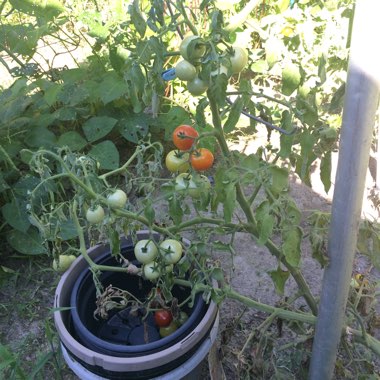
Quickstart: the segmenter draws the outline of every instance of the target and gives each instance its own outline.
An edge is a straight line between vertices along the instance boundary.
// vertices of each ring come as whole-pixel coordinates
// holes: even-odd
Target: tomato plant
[[[161,337],[163,338],[168,336],[175,332],[178,328],[178,326],[173,320],[168,326],[164,327],[160,327],[159,332]]]
[[[195,77],[195,78],[188,82],[187,83],[187,89],[193,96],[197,96],[201,95],[206,92],[207,88],[208,90],[208,85],[205,81],[198,77]]]
[[[158,250],[155,243],[151,240],[144,239],[137,242],[134,248],[134,253],[136,258],[139,262],[143,264],[147,264],[153,261],[156,257],[158,253]]]
[[[166,239],[159,245],[161,255],[166,264],[175,264],[181,259],[183,250],[182,248],[182,244],[178,241],[173,239]]]
[[[58,260],[54,260],[52,266],[55,271],[63,273],[64,272],[68,269],[75,260],[76,258],[76,256],[72,255],[59,255]]]
[[[177,172],[182,173],[188,171],[190,167],[189,162],[189,153],[186,153],[175,150],[171,150],[167,155],[165,159],[165,164],[168,170],[173,173]]]
[[[181,60],[176,64],[175,69],[176,76],[181,80],[185,81],[189,81],[193,80],[196,76],[197,75],[197,71],[194,65],[193,65],[189,62],[185,60]]]
[[[154,318],[155,322],[158,327],[165,327],[169,325],[172,322],[173,318],[171,311],[166,309],[161,309],[154,312]]]
[[[151,261],[143,266],[143,271],[145,278],[151,281],[153,281],[157,280],[160,276],[161,272],[160,273],[160,268],[157,262],[153,261]]]
[[[175,321],[179,326],[182,326],[188,319],[189,318],[187,313],[183,311],[180,311]]]
[[[247,64],[248,60],[248,55],[246,50],[238,46],[233,46],[232,49],[232,53],[230,57],[230,58],[232,73],[238,73],[242,71]]]
[[[187,125],[179,125],[173,132],[172,136],[173,142],[176,147],[181,150],[188,150],[193,146],[195,139],[199,137],[199,135],[195,128],[191,126]]]
[[[191,166],[192,166],[194,170],[199,171],[204,171],[212,167],[214,161],[214,157],[211,151],[206,148],[199,148],[191,154],[190,159]]]
[[[111,194],[107,196],[108,203],[111,208],[123,208],[125,205],[127,201],[127,197],[126,193],[122,190],[121,189],[117,189],[116,191]]]
[[[99,205],[95,206],[97,207],[89,207],[86,213],[86,218],[89,223],[94,224],[102,222],[105,216],[105,213],[103,207]]]
[[[202,175],[198,175],[194,177],[188,173],[181,173],[176,177],[175,182],[175,191],[182,192],[187,191],[190,196],[194,198],[200,198],[201,194],[206,192],[210,190],[211,186],[210,180],[206,176]]]
[[[195,35],[190,35],[192,36],[186,36],[182,41],[180,45],[180,52],[183,58],[186,60],[191,62],[196,61],[203,57],[206,51],[206,46],[204,42],[200,37]]]

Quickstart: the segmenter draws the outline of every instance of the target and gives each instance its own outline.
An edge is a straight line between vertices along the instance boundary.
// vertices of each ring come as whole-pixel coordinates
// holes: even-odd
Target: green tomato
[[[105,214],[104,209],[102,208],[103,207],[99,205],[93,208],[91,207],[87,210],[86,214],[86,218],[89,223],[94,224],[102,222],[104,218]]]
[[[177,78],[184,81],[188,81],[192,80],[196,77],[197,73],[195,66],[193,65],[189,62],[185,60],[180,60],[175,67],[175,71]]]
[[[157,280],[160,276],[161,273],[160,270],[158,263],[154,261],[144,264],[143,271],[145,278],[151,281],[153,281]]]
[[[208,88],[208,84],[204,81],[198,77],[195,77],[194,79],[188,82],[187,83],[187,90],[194,96],[198,96],[204,93]]]
[[[190,61],[197,60],[202,57],[203,57],[206,51],[206,46],[205,46],[203,41],[200,37],[195,35],[190,35],[192,36],[188,36],[183,39],[180,45],[180,51],[181,55],[185,60]]]
[[[176,322],[172,321],[168,326],[164,327],[160,327],[159,331],[160,335],[162,338],[166,337],[175,332],[178,328],[178,326]]]
[[[63,273],[64,272],[68,269],[75,260],[76,258],[76,256],[72,255],[59,255],[58,260],[54,260],[52,266],[55,271]]]
[[[165,159],[165,163],[167,168],[170,172],[176,172],[183,173],[189,170],[190,166],[189,161],[189,155],[188,153],[184,153],[177,150],[171,150],[167,155]]]
[[[134,248],[134,253],[136,258],[139,262],[143,264],[147,264],[151,262],[155,259],[158,254],[158,250],[155,244],[152,240],[151,240],[144,239],[137,242]]]
[[[175,321],[179,326],[183,325],[188,319],[189,318],[187,314],[188,313],[186,313],[182,311],[181,310],[176,320]]]
[[[207,177],[203,175],[197,175],[194,177],[190,174],[186,173],[182,173],[177,176],[175,180],[175,190],[179,192],[187,191],[190,196],[194,198],[200,198],[202,193],[209,191],[211,187],[211,183]]]
[[[211,184],[209,180],[206,176],[202,175],[192,177],[189,187],[189,195],[194,198],[200,198],[202,193],[208,192],[211,188]]]
[[[248,60],[248,55],[246,49],[244,49],[238,46],[233,46],[232,49],[233,49],[233,53],[230,58],[232,73],[236,74],[237,73],[241,72],[247,64]]]
[[[191,174],[187,173],[182,173],[178,175],[175,180],[175,190],[180,192],[185,190],[189,189],[192,179],[192,178]]]
[[[125,205],[127,201],[127,196],[125,192],[119,189],[118,189],[113,193],[107,196],[108,203],[111,208],[123,208]]]
[[[163,259],[166,264],[175,264],[181,259],[182,255],[182,251],[183,251],[181,243],[179,241],[172,239],[165,239],[160,245],[160,252]]]

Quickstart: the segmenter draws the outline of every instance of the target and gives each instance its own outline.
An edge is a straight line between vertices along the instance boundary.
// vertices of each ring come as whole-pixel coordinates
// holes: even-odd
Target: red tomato
[[[154,315],[155,322],[158,327],[164,327],[169,326],[173,319],[173,317],[170,311],[165,309],[159,309],[161,310],[157,310]]]
[[[189,150],[192,146],[194,142],[194,141],[199,135],[197,131],[191,126],[187,125],[179,125],[174,131],[172,136],[174,145],[179,149],[182,150]]]
[[[214,161],[214,157],[211,151],[205,148],[200,148],[193,152],[190,157],[190,163],[194,170],[199,171],[203,171],[208,169],[212,166]]]

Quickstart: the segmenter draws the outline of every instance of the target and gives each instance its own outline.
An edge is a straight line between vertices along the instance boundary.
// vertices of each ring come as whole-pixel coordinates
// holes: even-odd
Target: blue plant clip
[[[162,78],[166,81],[169,81],[175,79],[176,77],[175,68],[171,68],[166,70],[161,74]]]

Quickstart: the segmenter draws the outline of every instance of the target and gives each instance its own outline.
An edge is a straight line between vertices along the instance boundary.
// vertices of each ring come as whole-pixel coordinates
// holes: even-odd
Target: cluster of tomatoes
[[[199,75],[200,69],[200,63],[203,61],[207,61],[207,52],[208,50],[212,52],[212,49],[208,49],[208,45],[200,36],[192,35],[184,38],[181,43],[180,48],[180,53],[183,59],[178,62],[175,68],[176,77],[187,82],[187,90],[194,96],[202,95],[208,89],[211,78],[207,80]],[[248,62],[248,55],[246,50],[239,46],[232,46],[232,47],[221,53],[216,65],[210,73],[211,77],[221,74],[228,76],[241,72]]]
[[[214,162],[214,155],[209,149],[196,147],[196,143],[199,136],[198,132],[192,126],[186,125],[179,125],[174,131],[172,135],[172,140],[177,149],[169,152],[166,157],[165,162],[167,169],[173,173],[181,173],[176,177],[175,184],[175,191],[187,191],[190,196],[194,198],[199,198],[202,192],[210,189],[211,185],[209,179],[205,176],[200,174],[193,176],[188,172],[191,168],[196,172],[202,172],[211,168]]]
[[[127,195],[122,189],[118,189],[111,193],[107,197],[107,202],[110,208],[116,209],[117,208],[123,208],[127,201]],[[89,208],[86,213],[86,217],[87,221],[91,224],[96,224],[102,222],[105,216],[105,211],[101,205],[97,205]]]
[[[170,309],[160,309],[155,311],[154,318],[155,322],[159,329],[160,336],[165,337],[171,334],[175,331],[187,321],[188,315],[184,312],[180,310],[178,317],[174,319],[172,313]]]
[[[182,244],[178,241],[174,239],[167,239],[158,244],[152,240],[144,239],[137,242],[134,248],[134,253],[136,258],[143,266],[143,273],[145,278],[152,281],[157,280],[161,274],[172,272],[176,263],[181,259],[183,252]]]

